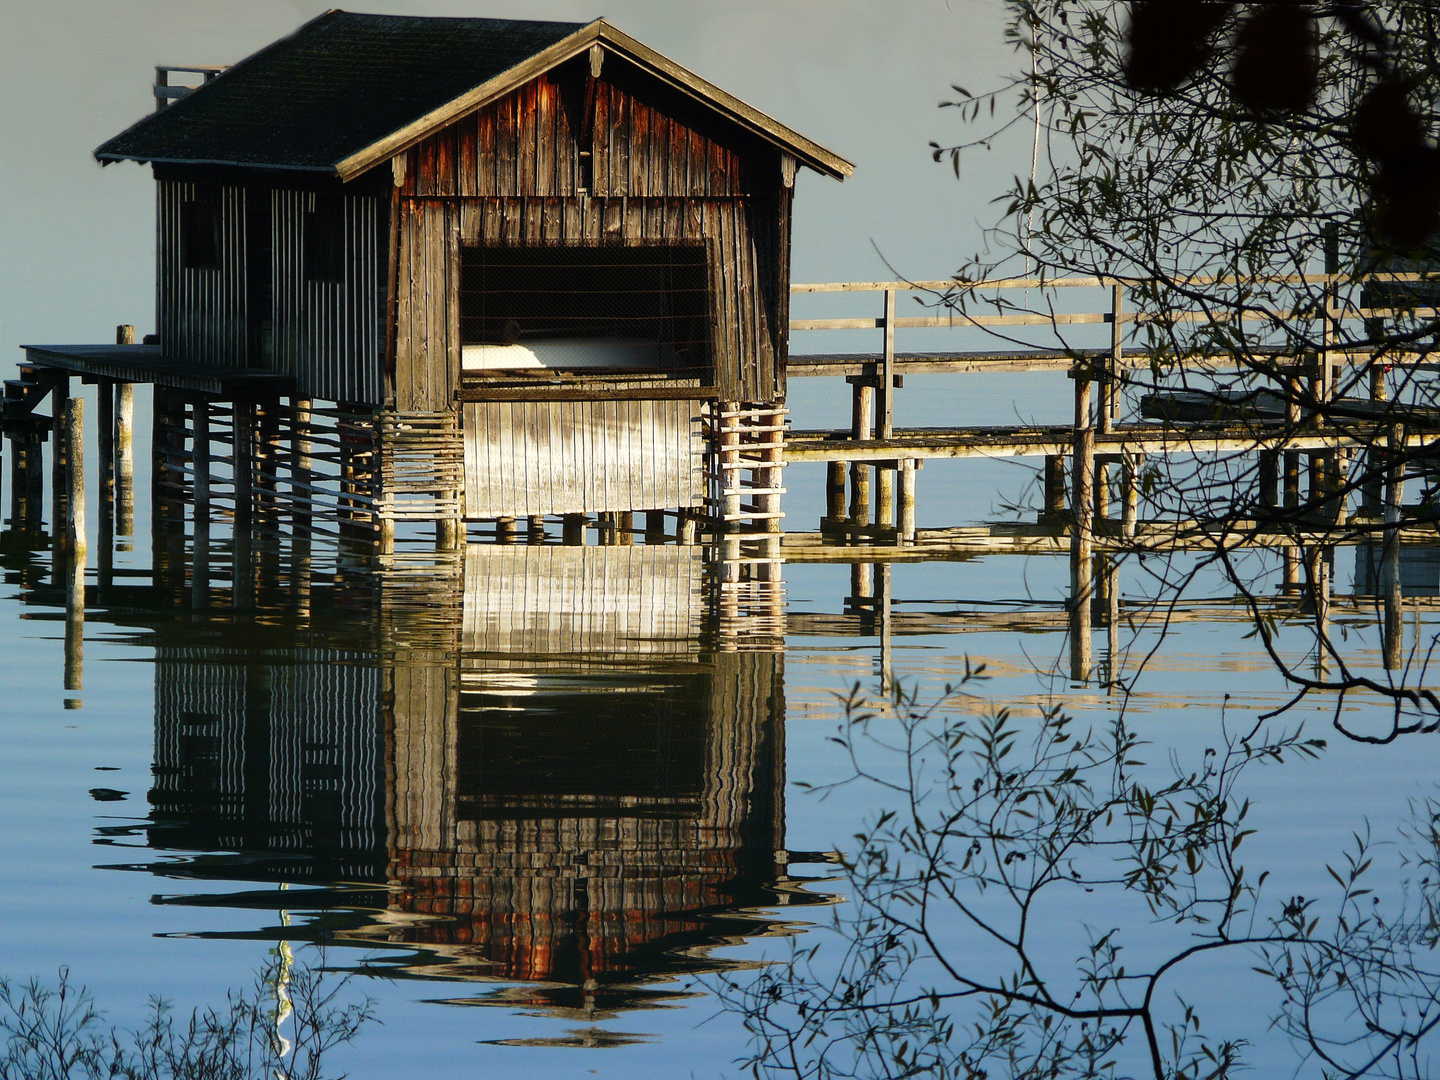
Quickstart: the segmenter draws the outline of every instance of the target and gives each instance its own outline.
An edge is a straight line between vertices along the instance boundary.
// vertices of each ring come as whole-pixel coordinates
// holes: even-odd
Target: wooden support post
[[[884,528],[893,528],[895,524],[895,475],[897,470],[889,463],[876,467],[876,510],[875,519],[877,526]]]
[[[134,463],[133,440],[133,383],[120,382],[115,386],[114,413],[115,524],[116,536],[131,538],[134,534]]]
[[[313,484],[313,401],[307,398],[292,399],[291,454],[292,530],[295,535],[309,535],[313,524],[311,501],[314,497],[311,488]],[[393,520],[390,524],[391,547],[393,551]],[[383,535],[384,525],[382,520],[381,531]]]
[[[80,398],[66,399],[63,421],[65,431],[66,459],[65,491],[66,495],[66,517],[63,527],[64,543],[72,558],[84,565],[87,551],[84,460],[84,400]]]
[[[1300,587],[1301,565],[1301,555],[1300,548],[1293,546],[1286,546],[1283,550],[1283,569],[1282,573],[1283,591],[1287,593],[1294,593]]]
[[[760,425],[773,430],[758,433],[763,449],[759,452],[760,466],[755,471],[762,493],[756,496],[756,508],[764,515],[761,519],[763,531],[777,537],[782,530],[781,506],[784,483],[784,468],[785,412],[781,407],[759,413]]]
[[[97,406],[96,425],[97,447],[97,485],[99,520],[106,531],[113,532],[115,492],[114,444],[115,422],[115,380],[100,378],[97,383]]]
[[[545,519],[543,515],[529,515],[527,523],[527,540],[531,543],[543,543],[545,539]],[[661,519],[663,532],[663,513]]]
[[[895,289],[886,289],[884,295],[884,333],[882,359],[879,374],[878,396],[876,400],[876,424],[878,438],[889,439],[893,433],[893,403],[895,387],[894,359],[895,355]]]
[[[68,512],[66,506],[67,492],[66,475],[68,464],[69,448],[67,444],[67,406],[70,399],[70,376],[64,373],[52,374],[53,381],[52,398],[52,462],[51,494],[52,512],[51,519],[53,535],[63,543]]]
[[[85,615],[85,582],[87,555],[84,456],[84,400],[66,398],[61,419],[66,447],[64,479],[66,519],[56,528],[57,540],[65,548],[61,567],[65,577],[66,617],[65,646],[65,690],[83,689],[83,630]]]
[[[1119,638],[1120,609],[1119,594],[1119,562],[1117,558],[1101,555],[1096,558],[1101,563],[1105,601],[1105,623],[1107,631],[1107,675],[1106,682],[1107,690],[1112,691],[1119,681],[1121,665]]]
[[[844,521],[846,514],[846,492],[845,463],[838,461],[827,462],[826,493],[826,514],[821,524],[823,530],[825,525]]]
[[[1074,521],[1071,533],[1071,608],[1070,612],[1071,678],[1077,682],[1088,682],[1091,660],[1092,539],[1093,535],[1091,482],[1094,474],[1094,433],[1090,410],[1090,381],[1083,371],[1075,370],[1074,458],[1072,468],[1072,510]]]
[[[128,324],[122,324],[117,326],[116,331],[116,345],[132,345],[135,343],[135,329],[134,325]]]
[[[1258,504],[1266,510],[1275,510],[1279,504],[1279,451],[1261,449],[1258,454]]]
[[[1284,452],[1283,501],[1284,509],[1288,511],[1299,510],[1300,500],[1301,452],[1288,450]]]
[[[1059,521],[1067,515],[1068,494],[1066,490],[1065,459],[1062,455],[1047,455],[1045,459],[1044,472],[1044,506],[1040,516],[1041,520]]]
[[[890,563],[885,562],[876,565],[876,594],[874,606],[877,632],[880,638],[881,693],[888,695],[894,688],[893,662],[891,636],[891,598],[892,568]]]
[[[859,441],[870,441],[873,437],[874,429],[873,424],[874,388],[865,376],[847,378],[852,384],[852,439]],[[870,465],[860,462],[851,464],[851,484],[850,519],[853,524],[868,525],[871,496],[870,486]]]
[[[518,526],[515,516],[503,516],[495,519],[495,535],[498,542],[507,543],[515,543],[518,537]]]
[[[699,523],[695,515],[688,510],[682,512],[679,520],[678,531],[678,543],[688,546],[696,543],[699,527]]]
[[[1099,383],[1096,415],[1099,429],[1102,434],[1109,433],[1118,416],[1121,397],[1119,393],[1119,380],[1123,356],[1123,285],[1116,283],[1112,288],[1112,310],[1110,314],[1111,331],[1111,350]]]
[[[1144,460],[1137,455],[1129,454],[1123,460],[1121,466],[1122,500],[1122,536],[1129,540],[1136,536],[1138,528],[1140,493],[1140,475]]]
[[[248,536],[253,526],[253,453],[255,418],[253,401],[247,398],[237,398],[233,404],[233,456],[234,532],[237,537],[243,533]],[[344,441],[342,436],[341,445],[342,459],[344,454]]]
[[[1098,457],[1095,462],[1092,495],[1093,516],[1097,527],[1110,518],[1111,504],[1111,470],[1112,460],[1108,457]]]
[[[584,546],[586,518],[584,514],[571,513],[564,515],[562,529],[562,543],[568,546]]]
[[[1384,492],[1384,535],[1381,579],[1384,584],[1383,661],[1386,670],[1400,670],[1403,666],[1403,612],[1400,571],[1401,529],[1403,514],[1405,463],[1405,432],[1402,424],[1391,425],[1387,434],[1385,487]]]
[[[625,511],[617,514],[616,527],[616,543],[622,546],[632,546],[634,542],[634,514],[630,511]]]
[[[651,510],[645,512],[645,523],[644,534],[647,543],[663,543],[666,537],[666,516],[664,510]]]
[[[741,512],[741,464],[740,402],[722,401],[716,404],[716,444],[720,493],[719,516],[716,526],[719,531],[726,532],[738,528]]]
[[[897,515],[898,521],[899,539],[906,543],[913,543],[916,539],[916,502],[915,495],[916,473],[916,459],[901,459],[897,495],[899,506]]]
[[[1382,516],[1385,510],[1385,492],[1389,470],[1386,448],[1378,445],[1378,441],[1367,448],[1365,460],[1365,474],[1362,486],[1361,513],[1371,517]],[[1386,378],[1388,365],[1372,364],[1369,373],[1369,395],[1372,402],[1382,403],[1388,400],[1388,390]]]
[[[1348,449],[1338,448],[1329,454],[1329,492],[1331,519],[1337,527],[1344,527],[1349,519],[1349,468],[1352,454]]]

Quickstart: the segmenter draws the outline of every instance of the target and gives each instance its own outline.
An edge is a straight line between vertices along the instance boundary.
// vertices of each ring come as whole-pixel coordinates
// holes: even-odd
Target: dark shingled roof
[[[219,163],[335,171],[338,163],[581,30],[587,24],[466,18],[399,17],[330,11],[250,57],[164,110],[149,116],[95,150],[97,159]]]

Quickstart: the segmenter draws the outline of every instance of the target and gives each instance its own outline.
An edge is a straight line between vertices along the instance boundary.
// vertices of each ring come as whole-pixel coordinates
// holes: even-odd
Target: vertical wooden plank
[[[610,194],[610,179],[611,147],[613,134],[610,123],[610,111],[611,93],[609,85],[598,81],[595,87],[594,114],[591,126],[592,176],[592,196],[604,197]]]
[[[535,97],[536,159],[534,193],[541,196],[550,196],[556,192],[555,173],[555,161],[556,157],[554,139],[556,106],[554,84],[543,74],[532,83]]]
[[[649,106],[634,98],[630,98],[628,105],[630,113],[629,161],[628,195],[633,199],[648,197],[650,193],[649,184],[649,164],[653,148],[651,144],[651,124],[654,114]]]
[[[518,126],[518,109],[519,99],[517,94],[511,94],[495,104],[496,130],[496,194],[502,196],[514,196],[519,194],[519,178],[517,162]]]
[[[462,119],[454,125],[457,137],[456,193],[462,196],[473,197],[478,194],[478,144],[479,116],[473,115]]]
[[[631,131],[631,115],[634,99],[615,88],[612,101],[611,120],[614,131],[612,148],[611,185],[610,196],[615,197],[634,193],[630,183]]]
[[[534,195],[537,191],[537,159],[538,155],[536,115],[537,86],[533,80],[520,89],[515,96],[519,104],[518,137],[518,175],[517,194],[524,196]]]

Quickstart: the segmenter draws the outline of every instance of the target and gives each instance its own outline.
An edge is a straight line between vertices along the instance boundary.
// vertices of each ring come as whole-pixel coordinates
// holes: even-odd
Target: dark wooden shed
[[[723,464],[706,471],[703,459],[738,441],[724,432],[748,423],[772,451],[783,426],[793,184],[800,165],[841,180],[852,165],[599,20],[589,24],[379,16],[330,11],[231,68],[96,149],[99,161],[149,161],[157,179],[157,323],[162,355],[173,360],[276,373],[290,379],[294,395],[432,421],[428,429],[464,442],[466,518],[711,507],[717,520],[745,515]],[[773,498],[751,514],[779,517]],[[750,487],[778,492],[773,478]]]

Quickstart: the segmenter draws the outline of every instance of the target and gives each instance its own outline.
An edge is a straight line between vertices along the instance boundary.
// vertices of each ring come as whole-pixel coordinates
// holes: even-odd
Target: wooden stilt
[[[1075,371],[1075,424],[1072,475],[1072,509],[1074,523],[1071,533],[1071,608],[1070,613],[1071,677],[1074,682],[1088,682],[1091,662],[1092,539],[1093,535],[1091,483],[1094,475],[1094,437],[1090,409],[1090,381],[1081,371]]]
[[[1300,451],[1292,451],[1286,450],[1283,457],[1284,468],[1283,481],[1283,500],[1284,510],[1292,512],[1299,509],[1300,503],[1300,489],[1301,455]]]
[[[627,511],[617,514],[617,535],[616,542],[622,546],[632,546],[634,542],[634,513]]]
[[[66,605],[65,664],[65,689],[73,691],[83,689],[83,628],[85,616],[85,583],[87,556],[84,456],[84,400],[75,398],[65,400],[62,418],[66,456],[66,469],[64,479],[66,519],[56,533],[63,535]]]
[[[827,462],[826,489],[826,515],[822,522],[822,529],[825,525],[843,521],[846,516],[846,488],[845,463],[837,461]]]
[[[500,517],[495,520],[495,533],[497,541],[505,543],[514,543],[518,536],[518,527],[515,517]]]
[[[527,520],[527,540],[531,543],[542,543],[545,539],[545,519],[543,515],[530,515]],[[661,529],[663,533],[663,513],[661,519]],[[648,516],[647,518],[647,529],[648,527]]]
[[[1400,670],[1403,666],[1403,613],[1400,568],[1400,531],[1403,515],[1405,464],[1404,457],[1405,435],[1403,425],[1392,425],[1388,432],[1385,461],[1384,514],[1385,525],[1381,579],[1384,585],[1383,645],[1383,662],[1386,670]]]
[[[666,516],[664,510],[651,510],[645,512],[644,536],[647,543],[663,543],[666,536]]]
[[[873,614],[874,585],[873,563],[852,563],[851,568],[851,581],[850,596],[847,601],[847,609],[862,614]]]
[[[1279,504],[1279,452],[1271,450],[1261,450],[1258,454],[1258,502],[1263,509],[1274,510]]]
[[[679,543],[687,546],[695,544],[698,538],[699,522],[693,514],[687,511],[682,513],[679,522]]]
[[[121,382],[115,386],[114,410],[115,531],[118,537],[132,537],[134,533],[134,463],[133,440],[133,383]]]
[[[858,441],[867,441],[873,438],[874,426],[874,388],[868,376],[848,376],[846,380],[852,384],[852,438]],[[870,465],[857,462],[851,465],[851,489],[849,515],[852,523],[861,525],[868,524],[871,494],[870,487]]]
[[[876,467],[876,510],[875,519],[878,526],[892,529],[895,525],[895,468],[886,465]]]
[[[206,397],[196,397],[192,404],[193,520],[193,541],[191,567],[191,608],[201,611],[210,605],[210,580],[211,475],[212,461],[211,449],[210,402]]]
[[[898,524],[899,536],[902,542],[913,543],[916,538],[916,459],[901,459],[897,497],[899,506],[898,513]]]
[[[1383,516],[1386,506],[1385,492],[1389,475],[1388,460],[1385,446],[1372,445],[1366,452],[1364,481],[1362,487],[1361,513],[1371,517]],[[1370,399],[1375,402],[1385,402],[1388,398],[1387,376],[1388,365],[1373,364],[1368,374]]]
[[[1068,495],[1066,490],[1065,463],[1064,457],[1059,455],[1047,455],[1045,459],[1044,472],[1044,506],[1040,516],[1042,520],[1059,521],[1067,516]]]
[[[562,528],[562,543],[569,546],[583,546],[585,542],[585,534],[586,518],[584,514],[572,514],[564,514]]]
[[[291,454],[292,528],[294,535],[309,535],[313,523],[310,490],[314,482],[313,463],[313,402],[309,398],[292,399]],[[393,551],[393,521],[390,528],[391,546]]]
[[[1140,475],[1143,459],[1133,456],[1127,456],[1121,463],[1122,500],[1122,537],[1133,538],[1136,534],[1138,526],[1140,495]]]
[[[1112,459],[1107,456],[1096,459],[1092,492],[1093,517],[1097,525],[1110,519],[1111,501],[1111,486],[1110,479]]]
[[[67,485],[66,478],[69,450],[67,443],[67,407],[70,400],[70,377],[66,374],[54,374],[52,392],[52,458],[51,497],[52,509],[51,522],[53,535],[63,544],[65,536],[67,516]]]
[[[759,413],[759,426],[773,429],[759,434],[761,467],[754,471],[762,493],[756,496],[756,507],[762,515],[762,527],[766,533],[777,535],[782,531],[781,505],[784,488],[784,423],[786,414],[783,408]]]

